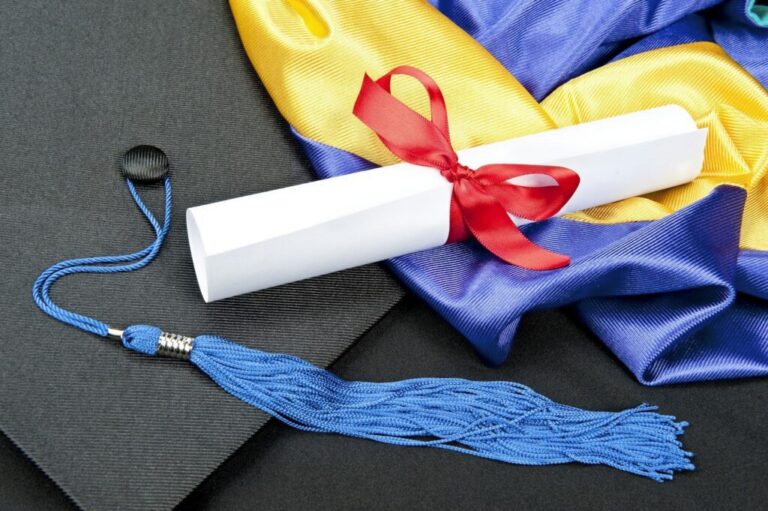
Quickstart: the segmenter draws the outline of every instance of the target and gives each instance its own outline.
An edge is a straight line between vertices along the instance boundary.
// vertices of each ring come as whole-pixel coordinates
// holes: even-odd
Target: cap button
[[[169,167],[169,161],[165,153],[157,147],[149,145],[139,145],[129,150],[123,154],[120,160],[120,169],[123,176],[132,180],[144,182],[155,181],[163,178],[167,174]]]

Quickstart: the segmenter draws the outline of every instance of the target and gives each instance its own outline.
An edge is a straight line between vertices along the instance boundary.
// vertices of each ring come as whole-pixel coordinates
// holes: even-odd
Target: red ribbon
[[[471,233],[483,246],[508,263],[533,270],[547,270],[567,266],[570,261],[569,257],[543,249],[526,238],[507,214],[534,221],[547,219],[557,213],[574,193],[579,183],[578,173],[564,167],[516,164],[495,164],[485,165],[473,170],[461,164],[450,142],[446,105],[440,89],[434,80],[421,70],[408,66],[399,66],[374,82],[366,73],[352,113],[375,132],[387,148],[402,160],[414,164],[436,168],[453,186],[448,243],[468,239]],[[432,120],[427,119],[391,95],[391,77],[398,74],[411,76],[421,82],[429,96]],[[555,184],[546,186],[528,186],[506,183],[510,179],[526,175],[546,175],[554,180]]]

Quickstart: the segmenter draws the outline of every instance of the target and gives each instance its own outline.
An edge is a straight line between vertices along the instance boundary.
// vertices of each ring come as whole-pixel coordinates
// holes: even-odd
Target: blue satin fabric
[[[735,187],[721,186],[702,200],[659,221],[600,225],[557,219],[524,227],[527,236],[541,245],[573,257],[570,267],[552,272],[528,271],[505,264],[473,242],[454,244],[389,260],[392,271],[464,334],[487,362],[500,365],[508,356],[521,315],[527,311],[573,304],[580,317],[642,383],[652,385],[768,374],[768,294],[768,253],[737,250],[745,192]],[[433,3],[487,47],[538,99],[569,78],[609,61],[659,47],[705,40],[715,40],[764,84],[768,86],[768,29],[760,28],[745,16],[743,0],[730,2],[699,13],[717,1],[564,1],[476,2],[469,0],[445,0]],[[321,178],[371,168],[373,164],[355,155],[309,140],[295,133]]]
[[[525,227],[526,235],[542,246],[571,255],[572,265],[554,272],[531,272],[507,265],[472,243],[450,245],[391,260],[391,268],[410,286],[461,331],[490,363],[502,363],[507,356],[521,315],[527,311],[551,308],[573,303],[585,322],[642,383],[651,385],[708,379],[742,377],[768,374],[768,307],[757,298],[768,299],[768,282],[758,280],[768,269],[768,253],[737,251],[744,193],[740,188],[722,186],[702,200],[659,221],[609,225],[594,225],[559,219]],[[743,291],[756,291],[754,297],[737,293],[741,285]]]
[[[601,0],[552,0],[544,2],[535,0],[491,0],[480,2],[469,0],[430,0],[434,5],[476,39],[506,67],[537,99],[541,99],[559,85],[613,59],[656,48],[698,41],[715,41],[764,85],[768,87],[768,60],[765,55],[768,44],[768,30],[757,26],[746,14],[747,0]]]
[[[710,18],[714,40],[728,52],[730,56],[751,73],[764,87],[768,88],[768,26],[760,26],[745,13],[745,0],[726,2],[716,11],[716,15]],[[764,0],[762,0],[764,5],[768,5]]]

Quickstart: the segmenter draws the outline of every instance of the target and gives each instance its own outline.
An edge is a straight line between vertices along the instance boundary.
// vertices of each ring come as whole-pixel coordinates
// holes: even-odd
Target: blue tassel
[[[190,361],[228,392],[293,427],[309,432],[334,433],[403,446],[436,447],[515,464],[544,465],[574,462],[605,465],[660,481],[672,479],[675,471],[692,470],[691,453],[684,450],[677,438],[688,424],[654,412],[656,408],[645,404],[619,413],[586,411],[556,403],[522,385],[509,382],[478,382],[459,379],[423,378],[387,383],[349,382],[295,357],[250,349],[216,336],[187,337],[164,333],[154,326],[136,325],[120,331],[97,319],[58,307],[49,294],[56,280],[71,274],[131,272],[147,266],[157,255],[169,231],[171,215],[171,183],[167,175],[163,180],[166,200],[162,225],[143,203],[131,179],[125,179],[132,198],[154,231],[155,240],[143,250],[126,255],[89,257],[62,261],[45,270],[33,284],[32,296],[39,308],[55,319],[100,336],[121,339],[125,347],[144,354],[172,356]]]
[[[558,404],[523,385],[510,382],[483,382],[452,378],[422,378],[385,383],[347,381],[296,357],[251,349],[219,337],[203,335],[169,348],[189,360],[229,393],[295,428],[308,432],[333,433],[404,446],[436,447],[514,464],[545,465],[574,462],[606,465],[661,482],[673,478],[674,472],[693,469],[690,452],[684,451],[678,438],[688,423],[675,421],[674,417],[654,413],[655,407],[646,404],[620,412],[593,412]],[[126,328],[122,342],[127,348],[149,355],[156,355],[162,332],[154,327],[140,325]]]

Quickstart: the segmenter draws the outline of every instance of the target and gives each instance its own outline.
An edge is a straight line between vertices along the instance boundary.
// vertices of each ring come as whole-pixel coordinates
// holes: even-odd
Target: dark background
[[[501,369],[484,367],[465,341],[427,306],[405,292],[381,266],[372,265],[205,306],[197,293],[182,226],[185,207],[310,180],[311,171],[247,61],[225,2],[133,0],[124,2],[43,0],[5,2],[0,10],[0,266],[4,270],[0,298],[0,483],[0,509],[74,509],[74,502],[87,509],[169,509],[181,501],[180,509],[391,508],[507,508],[744,509],[765,507],[768,443],[764,435],[768,381],[757,380],[652,388],[640,386],[610,353],[565,310],[533,313],[524,318],[511,359]],[[513,466],[437,450],[393,447],[355,439],[297,432],[272,421],[260,429],[267,417],[220,391],[194,370],[176,362],[147,360],[45,317],[31,304],[30,287],[38,272],[63,257],[130,251],[148,242],[150,237],[116,172],[121,152],[142,142],[163,148],[171,159],[176,198],[173,232],[159,259],[147,269],[129,275],[80,277],[64,280],[53,295],[63,304],[119,325],[146,321],[180,333],[215,332],[253,346],[296,354],[332,368],[344,377],[377,381],[426,376],[517,380],[556,400],[585,408],[617,410],[648,401],[692,424],[683,440],[696,455],[697,470],[664,485],[606,468],[569,465],[550,467]],[[159,189],[142,189],[157,207]]]
[[[765,432],[766,380],[709,383],[652,389],[638,385],[610,354],[565,311],[532,313],[523,320],[513,357],[499,370],[483,366],[456,332],[417,299],[408,296],[333,365],[334,370],[348,378],[383,380],[429,375],[521,381],[551,397],[580,407],[620,409],[646,400],[660,405],[663,412],[672,413],[692,423],[684,437],[685,445],[696,453],[697,471],[680,475],[674,481],[661,484],[604,467],[565,465],[549,467],[513,466],[437,450],[394,447],[345,437],[300,433],[272,420],[183,501],[178,509],[341,509],[454,508],[487,509],[764,509],[768,491],[766,484],[768,449]],[[4,509],[75,509],[54,485],[4,439],[0,444],[0,503]]]

